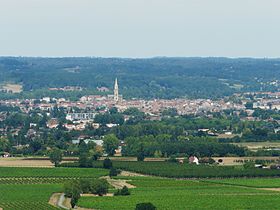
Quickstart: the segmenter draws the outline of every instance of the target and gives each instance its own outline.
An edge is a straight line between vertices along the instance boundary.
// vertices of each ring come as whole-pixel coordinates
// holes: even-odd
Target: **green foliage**
[[[120,174],[121,171],[113,167],[111,167],[109,174],[110,177],[117,176],[119,174]]]
[[[113,166],[113,165],[112,161],[108,158],[106,158],[105,160],[104,158],[103,164],[103,168],[107,169],[111,169]]]
[[[156,210],[156,207],[151,203],[139,203],[138,205],[137,203],[135,210]]]
[[[109,155],[113,155],[115,154],[115,150],[118,148],[119,144],[119,139],[113,134],[109,134],[105,136],[104,135],[103,144],[104,149],[108,154]]]
[[[245,162],[246,163],[242,166],[246,169],[251,169],[255,167],[255,165],[254,161],[249,161]]]
[[[102,179],[96,179],[91,182],[90,192],[93,194],[96,194],[100,196],[104,196],[103,195],[108,193],[109,185],[107,181],[108,180]]]
[[[10,143],[7,138],[1,137],[0,138],[0,152],[8,152],[9,151],[11,146]]]
[[[78,197],[82,192],[81,185],[80,187],[80,182],[76,180],[75,180],[68,182],[64,184],[64,190],[65,196],[69,198]]]
[[[52,151],[51,152],[49,156],[51,162],[55,164],[55,167],[57,167],[62,160],[62,152],[58,149],[56,149]]]
[[[114,196],[126,196],[130,195],[130,192],[127,186],[125,186],[121,189],[118,189],[117,192],[114,193]]]

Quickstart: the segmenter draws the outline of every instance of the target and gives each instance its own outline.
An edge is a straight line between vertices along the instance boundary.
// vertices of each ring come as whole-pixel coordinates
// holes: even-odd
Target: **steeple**
[[[119,101],[119,97],[118,84],[117,78],[115,79],[114,90],[114,101],[117,102]]]

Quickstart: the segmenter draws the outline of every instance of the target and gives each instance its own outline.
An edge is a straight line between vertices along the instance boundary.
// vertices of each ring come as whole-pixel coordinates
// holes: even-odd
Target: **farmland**
[[[113,161],[113,166],[120,169],[128,171],[150,175],[165,177],[174,178],[213,178],[217,177],[221,178],[240,177],[280,177],[280,170],[276,170],[262,169],[255,168],[245,169],[241,166],[221,166],[199,165],[181,164],[170,162],[135,162],[127,161],[129,162],[121,161]],[[93,164],[97,167],[101,167],[103,162],[98,161]]]
[[[22,168],[4,167],[0,167],[0,208],[7,210],[47,210],[58,209],[48,204],[49,199],[54,192],[62,192],[63,188],[63,183],[68,180],[82,178],[96,178],[102,176],[107,175],[107,171],[103,169],[89,169],[67,168]]]
[[[277,192],[251,188],[247,188],[236,186],[223,185],[215,183],[210,183],[201,181],[189,180],[179,180],[159,178],[149,177],[131,177],[131,184],[135,185],[136,189],[131,189],[131,195],[127,197],[117,196],[119,197],[82,197],[79,201],[79,206],[104,210],[115,210],[119,209],[128,210],[134,209],[136,204],[142,202],[151,202],[160,210],[167,210],[206,209],[276,209],[280,200],[280,194]]]
[[[200,179],[190,180],[165,178],[152,176],[137,176],[127,177],[119,176],[114,179],[123,179],[128,180],[128,183],[133,185],[137,188],[130,189],[131,195],[127,196],[99,197],[81,197],[78,203],[79,206],[87,208],[105,210],[115,210],[119,209],[128,210],[134,209],[137,203],[146,202],[152,202],[159,210],[207,209],[276,209],[280,199],[280,192],[261,188],[280,188],[280,178],[254,178],[246,179],[242,178],[228,179]],[[107,175],[108,171],[104,169],[94,168],[28,168],[0,167],[0,208],[7,210],[50,210],[58,208],[48,204],[48,201],[53,193],[58,193],[63,191],[63,183],[72,179],[87,178],[95,178]],[[194,166],[160,162],[144,162],[146,165],[141,162],[130,162],[135,163],[144,170],[154,167],[153,171],[163,167],[171,174],[175,171],[177,173],[175,165],[183,167],[184,171],[193,171],[200,172],[201,168]],[[116,167],[123,167],[120,162],[112,162]],[[133,167],[126,162],[127,167],[131,168]],[[95,165],[97,166],[103,162],[99,161]],[[111,193],[116,190],[110,188]],[[227,168],[223,166],[221,168]]]

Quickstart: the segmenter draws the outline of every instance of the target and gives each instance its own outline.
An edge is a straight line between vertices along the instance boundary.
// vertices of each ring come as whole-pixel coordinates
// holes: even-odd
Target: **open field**
[[[246,147],[250,150],[257,151],[255,150],[262,149],[276,149],[280,148],[280,141],[276,142],[275,141],[271,142],[267,141],[268,142],[246,142],[236,143],[232,143],[232,144],[244,147]]]
[[[58,209],[48,204],[49,199],[53,192],[62,191],[62,185],[54,184],[40,184],[36,185],[32,184],[12,185],[0,184],[0,206],[5,210],[47,210]]]
[[[135,185],[136,189],[131,189],[131,196],[105,197],[82,197],[79,201],[79,206],[104,210],[129,210],[134,209],[137,203],[146,202],[150,202],[154,204],[158,210],[187,210],[191,209],[195,210],[200,209],[240,209],[238,210],[245,209],[278,209],[278,204],[280,200],[280,193],[272,191],[260,190],[235,186],[222,185],[214,183],[208,183],[190,180],[179,180],[149,177],[131,177],[131,184]]]
[[[23,92],[22,91],[23,86],[19,84],[5,83],[7,84],[2,85],[2,89],[8,92],[17,93]]]
[[[108,174],[108,171],[104,169],[93,169],[65,168],[26,168],[0,167],[0,208],[3,208],[5,210],[46,210],[59,209],[48,204],[51,195],[54,193],[63,191],[63,183],[72,179],[87,178],[97,178]]]
[[[245,169],[241,166],[226,166],[206,165],[202,165],[182,164],[170,162],[135,162],[127,161],[129,162],[121,161],[113,161],[113,166],[122,170],[134,172],[143,174],[163,177],[176,178],[220,178],[243,177],[280,177],[280,170],[274,169],[263,169],[255,168]],[[102,167],[102,161],[98,161],[93,164],[97,167]]]
[[[137,188],[130,188],[131,195],[127,196],[105,196],[101,197],[91,196],[84,196],[80,198],[78,205],[86,208],[102,210],[129,210],[134,209],[137,203],[146,202],[152,202],[157,208],[157,210],[216,209],[235,209],[257,209],[268,210],[278,209],[278,204],[280,201],[280,192],[275,190],[280,187],[280,178],[227,179],[210,179],[182,180],[166,178],[138,176],[134,174],[136,176],[120,176],[110,181],[117,182],[117,179],[122,179],[121,183],[127,183]],[[48,203],[50,198],[53,193],[60,193],[63,189],[63,183],[72,179],[87,178],[95,178],[108,175],[108,170],[95,168],[28,168],[6,167],[0,167],[0,208],[7,210],[47,210],[58,209]],[[151,168],[155,162],[143,162]],[[174,168],[170,169],[165,167],[164,171],[171,172]],[[164,162],[156,162],[161,168]],[[193,169],[186,165],[187,170]],[[110,188],[110,192],[116,191]],[[138,162],[129,162],[132,163],[140,163]]]
[[[104,169],[86,168],[20,168],[4,167],[0,167],[0,178],[5,178],[12,177],[16,178],[23,177],[27,178],[27,177],[54,178],[82,178],[80,177],[87,178],[94,178],[107,175],[108,174],[108,170]]]
[[[54,165],[47,159],[49,158],[33,158],[15,157],[11,157],[9,158],[0,158],[0,167],[54,167]],[[71,159],[64,158],[62,162],[62,163],[66,162],[70,162],[73,160]]]
[[[228,185],[242,186],[246,187],[265,188],[279,188],[280,190],[280,178],[258,178],[248,179],[244,178],[240,179],[232,178],[231,179],[227,179],[211,180],[205,180],[205,182],[210,183],[216,183]]]
[[[245,162],[243,161],[248,161],[263,160],[274,161],[278,161],[279,159],[279,157],[273,157],[261,156],[259,156],[254,157],[213,157],[213,158],[216,162],[220,159],[224,160],[223,161],[223,162],[219,164],[226,166],[242,165]]]

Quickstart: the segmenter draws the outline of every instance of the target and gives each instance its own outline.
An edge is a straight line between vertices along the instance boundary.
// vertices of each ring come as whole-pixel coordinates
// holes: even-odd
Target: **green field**
[[[154,204],[158,210],[182,210],[213,209],[221,210],[226,209],[230,210],[257,209],[268,210],[279,209],[278,205],[280,201],[280,192],[267,190],[260,188],[276,188],[280,187],[280,178],[255,178],[247,179],[243,178],[235,179],[212,179],[182,180],[157,177],[117,177],[117,179],[123,179],[130,180],[129,183],[137,187],[130,190],[132,194],[128,196],[100,197],[84,197],[80,198],[78,205],[83,207],[92,208],[100,210],[133,210],[137,203],[150,202]],[[95,178],[109,174],[107,170],[93,168],[89,169],[75,168],[0,168],[0,207],[6,210],[50,210],[59,209],[47,204],[52,193],[63,191],[63,183],[68,180],[82,178]],[[111,192],[116,190],[111,188]]]
[[[138,188],[131,189],[132,195],[125,197],[82,197],[79,201],[79,206],[104,210],[116,210],[120,209],[125,210],[130,210],[134,209],[137,203],[146,202],[151,202],[156,206],[158,210],[182,210],[213,209],[217,210],[221,209],[263,209],[279,209],[280,193],[272,191],[260,190],[252,188],[247,188],[236,186],[224,185],[213,183],[208,183],[201,181],[181,180],[147,177],[134,177],[130,183],[135,185]]]
[[[22,168],[14,167],[16,168],[10,167],[0,167],[0,178],[7,177],[40,177],[45,178],[43,177],[49,178],[53,177],[54,178],[65,178],[70,177],[68,178],[83,177],[87,177],[94,178],[106,175],[107,174],[107,170],[103,169],[83,168]]]
[[[107,170],[101,169],[90,169],[68,168],[8,168],[0,167],[0,207],[6,210],[46,210],[59,209],[47,204],[53,192],[63,192],[63,183],[68,180],[82,178],[95,178],[106,175],[108,174]]]
[[[228,185],[232,185],[249,187],[264,188],[280,188],[280,179],[276,178],[261,178],[245,179],[247,178],[242,179],[238,179],[232,178],[234,179],[229,179],[211,180],[205,180],[205,182],[210,183],[218,183]]]
[[[245,169],[239,166],[227,166],[205,165],[198,165],[182,164],[170,162],[150,162],[128,161],[113,161],[113,166],[120,169],[130,171],[144,174],[164,177],[175,178],[219,178],[242,177],[280,177],[280,170],[261,169],[257,168]],[[102,167],[102,161],[98,161],[94,163],[96,167]]]
[[[49,199],[52,193],[62,191],[62,185],[54,184],[37,184],[39,185],[32,184],[10,185],[0,184],[0,206],[5,210],[47,210],[58,209],[48,204]]]

